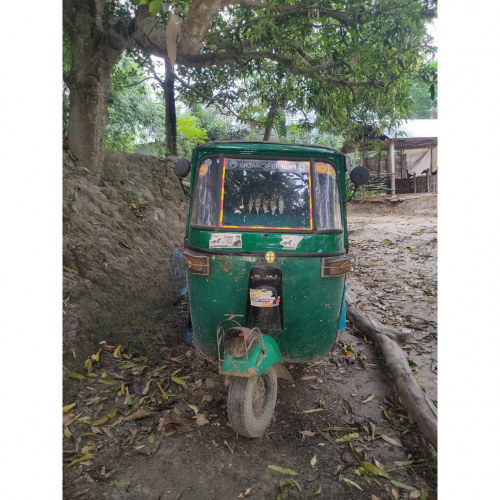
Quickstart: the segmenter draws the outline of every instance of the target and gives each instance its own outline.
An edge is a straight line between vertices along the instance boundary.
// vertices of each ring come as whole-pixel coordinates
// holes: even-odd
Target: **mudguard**
[[[283,360],[278,346],[274,338],[264,334],[262,335],[263,347],[259,341],[248,353],[248,357],[236,358],[225,352],[223,361],[220,370],[223,375],[234,376],[249,377],[260,374],[271,366],[275,365],[276,372],[277,376],[293,382],[293,380],[287,369],[283,365]]]

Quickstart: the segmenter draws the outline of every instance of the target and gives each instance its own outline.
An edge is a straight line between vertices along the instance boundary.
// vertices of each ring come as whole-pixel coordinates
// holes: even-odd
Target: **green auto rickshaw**
[[[174,167],[179,180],[191,171],[190,198],[183,257],[186,267],[194,344],[204,353],[218,357],[220,372],[229,378],[228,413],[231,425],[238,434],[249,437],[261,436],[271,421],[277,397],[277,377],[292,380],[283,362],[309,362],[324,356],[333,348],[338,330],[345,290],[345,274],[350,268],[346,219],[345,156],[336,150],[324,146],[248,141],[214,141],[195,149],[191,163],[181,159]],[[350,175],[356,186],[368,181],[369,173],[365,167],[357,167]]]

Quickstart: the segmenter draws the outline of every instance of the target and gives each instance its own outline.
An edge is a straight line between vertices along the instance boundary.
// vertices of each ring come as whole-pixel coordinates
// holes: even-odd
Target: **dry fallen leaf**
[[[295,476],[299,474],[298,473],[290,469],[274,465],[268,465],[268,467],[271,471],[272,470],[279,472],[283,474]]]
[[[108,437],[113,438],[113,435],[110,430],[104,427],[101,428],[101,429]]]
[[[420,497],[420,490],[414,490],[410,493],[409,498],[412,499],[419,499]]]
[[[402,447],[402,445],[393,439],[385,435],[380,435],[381,438],[385,441],[398,447]]]
[[[124,421],[128,421],[140,419],[149,417],[149,416],[153,415],[152,413],[141,408],[135,412],[128,416],[123,418]]]
[[[317,434],[315,432],[309,431],[299,431],[299,435],[300,434],[302,435],[302,439],[303,441],[305,437],[313,437]]]
[[[94,458],[94,455],[92,454],[88,454],[90,455],[84,455],[81,457],[75,459],[69,464],[68,464],[67,468],[72,466],[78,463],[86,461]]]
[[[300,413],[307,414],[308,414],[316,412],[324,411],[324,409],[322,408],[314,408],[316,409],[311,409],[303,411]]]
[[[319,485],[317,489],[311,496],[315,496],[320,494],[321,492],[321,485]]]
[[[414,461],[412,460],[408,461],[394,461],[394,464],[398,467],[403,467],[407,466],[412,465]]]
[[[171,376],[171,380],[176,383],[184,387],[186,387],[186,383],[182,378],[175,376]]]
[[[70,404],[63,407],[63,415],[73,413],[69,411],[73,409],[77,403],[76,402],[71,404]]]
[[[250,494],[251,490],[251,488],[246,488],[245,492],[241,492],[238,496],[238,498],[242,499],[246,497]]]
[[[188,424],[184,421],[182,417],[173,412],[159,419],[158,430],[161,432],[165,432],[166,427],[170,424],[176,425],[176,431],[170,434],[170,435],[176,432],[179,433],[187,432],[190,428]]]
[[[412,486],[410,486],[395,480],[391,480],[391,483],[396,487],[400,488],[410,491],[412,491],[416,489]]]
[[[93,426],[98,426],[103,424],[116,417],[117,411],[116,409],[115,409],[111,411],[105,416],[92,423]]]
[[[375,465],[371,463],[366,461],[362,461],[361,464],[364,470],[368,472],[368,473],[372,475],[384,477],[389,478],[389,477],[388,473]]]
[[[399,499],[399,495],[397,490],[393,488],[391,490],[392,496],[393,494],[394,499],[398,500]]]
[[[188,407],[190,407],[193,411],[195,414],[196,415],[198,414],[199,410],[196,406],[189,404],[188,403]]]
[[[208,388],[213,388],[217,386],[216,381],[212,378],[206,378],[205,381],[205,386]]]
[[[310,463],[311,467],[314,467],[316,465],[317,461],[317,457],[318,456],[314,455],[311,460]]]
[[[346,478],[343,478],[343,482],[344,481],[352,486],[353,486],[360,490],[360,491],[364,491],[363,490],[358,484],[351,480]]]
[[[113,357],[116,358],[122,358],[121,352],[122,346],[120,343],[116,348],[113,353]]]
[[[160,391],[163,399],[166,400],[168,399],[168,395],[167,394],[163,388],[160,382],[158,381],[156,381],[156,384]]]
[[[366,403],[374,399],[374,395],[372,394],[370,395],[365,399],[361,402],[363,403]]]
[[[210,423],[205,413],[202,414],[196,414],[195,419],[196,419],[196,423],[198,426],[202,426]]]
[[[147,395],[149,391],[152,381],[150,378],[146,384],[142,392],[142,395]]]

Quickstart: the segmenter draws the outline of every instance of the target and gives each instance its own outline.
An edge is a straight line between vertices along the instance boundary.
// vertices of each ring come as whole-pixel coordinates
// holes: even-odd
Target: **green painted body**
[[[275,340],[271,337],[263,334],[262,338],[264,345],[264,350],[258,341],[248,354],[248,358],[236,358],[225,352],[224,360],[221,365],[221,373],[227,375],[240,374],[246,376],[250,374],[259,374],[263,372],[272,365],[283,361],[279,348]]]
[[[347,236],[345,210],[345,156],[331,149],[321,147],[268,143],[223,142],[208,144],[196,149],[193,155],[191,175],[191,192],[193,188],[197,165],[204,156],[217,154],[299,158],[327,160],[335,164],[338,172],[344,230],[325,234],[318,234],[312,231],[293,232],[267,230],[259,231],[231,230],[242,235],[242,249],[209,249],[210,236],[214,231],[190,228],[188,219],[185,244],[191,251],[210,256],[210,276],[203,276],[187,271],[192,324],[195,343],[203,351],[212,355],[217,355],[216,333],[218,324],[230,314],[241,315],[235,319],[244,326],[248,305],[249,272],[253,266],[266,264],[263,254],[268,251],[276,252],[276,260],[272,265],[281,269],[282,277],[283,330],[273,335],[278,349],[277,354],[272,349],[274,362],[280,362],[282,357],[288,361],[311,361],[323,356],[331,350],[335,342],[344,290],[345,276],[322,278],[320,270],[322,254],[343,253],[347,252]],[[283,234],[300,234],[303,238],[294,250],[284,250],[280,243]],[[257,363],[259,355],[251,353],[257,358],[253,362]]]

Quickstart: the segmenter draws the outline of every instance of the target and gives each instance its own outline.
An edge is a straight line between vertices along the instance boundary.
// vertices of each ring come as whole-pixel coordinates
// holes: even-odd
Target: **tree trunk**
[[[69,147],[81,163],[85,166],[98,178],[100,177],[104,157],[107,109],[111,70],[97,78],[90,74],[73,83],[68,83],[70,94],[70,100],[68,126],[68,135]]]
[[[173,70],[168,58],[164,57],[165,69],[165,80],[162,85],[164,94],[165,108],[165,139],[166,145],[171,154],[178,155],[177,142],[176,110],[175,107],[175,95]]]
[[[351,298],[347,294],[346,299],[346,309],[347,319],[376,344],[382,353],[403,405],[407,411],[412,421],[416,422],[422,433],[437,451],[437,410],[433,403],[429,400],[420,388],[414,377],[408,364],[406,355],[396,341],[401,341],[401,333],[395,329],[381,324],[363,315],[355,305]]]
[[[63,9],[64,31],[70,43],[71,71],[63,77],[70,91],[70,99],[68,123],[68,141],[69,147],[80,162],[94,174],[96,180],[100,179],[104,157],[107,105],[109,95],[111,75],[116,62],[124,50],[126,41],[119,33],[115,33],[111,28],[105,27],[103,21],[105,0],[64,0]]]
[[[278,107],[276,104],[272,104],[270,108],[266,121],[265,129],[264,134],[263,141],[270,141],[272,130],[274,125],[274,121],[277,115],[280,112]]]

